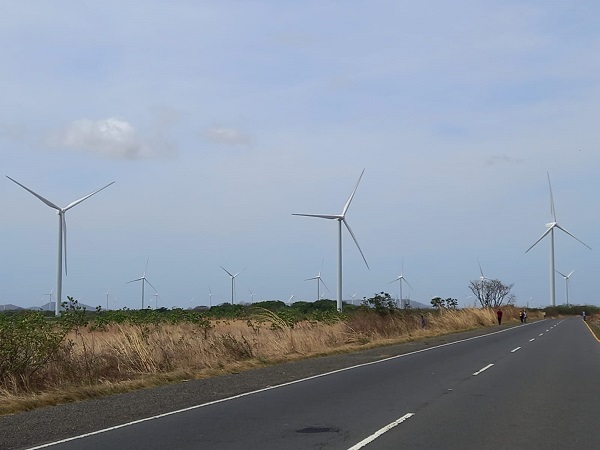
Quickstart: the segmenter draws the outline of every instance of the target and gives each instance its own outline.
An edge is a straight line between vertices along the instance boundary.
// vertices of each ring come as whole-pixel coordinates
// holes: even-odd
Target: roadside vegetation
[[[0,314],[0,414],[13,412],[193,378],[202,378],[302,358],[368,348],[494,325],[496,310],[489,308],[456,309],[457,301],[438,299],[430,310],[398,310],[389,294],[381,292],[368,299],[359,306],[345,305],[344,313],[337,313],[334,301],[297,302],[289,306],[279,301],[262,302],[251,305],[237,305],[225,304],[208,309],[185,310],[179,309],[96,311],[84,311],[71,297],[67,310],[58,319],[32,311]],[[519,309],[509,306],[504,306],[505,320],[518,322]],[[542,318],[542,311],[530,311],[530,319]]]

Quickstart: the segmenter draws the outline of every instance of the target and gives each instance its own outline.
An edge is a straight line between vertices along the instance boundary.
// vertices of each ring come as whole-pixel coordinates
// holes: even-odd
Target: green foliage
[[[28,386],[30,377],[38,370],[49,362],[56,358],[66,335],[69,331],[69,326],[65,324],[55,324],[45,319],[43,314],[39,312],[26,311],[19,314],[9,315],[0,315],[0,381],[4,384],[9,381],[23,387]]]
[[[392,313],[397,310],[395,303],[389,293],[382,292],[374,294],[374,297],[368,299],[364,298],[362,302],[362,305],[375,310],[378,314],[383,315],[387,315]]]
[[[582,312],[585,311],[587,316],[591,316],[600,312],[600,307],[592,305],[557,305],[559,306],[543,308],[547,316],[556,316],[560,315],[567,316],[569,315],[582,316]]]
[[[443,299],[439,297],[435,297],[431,299],[431,304],[434,308],[439,309],[445,308],[446,309],[457,309],[458,305],[458,301],[457,299],[449,298]]]

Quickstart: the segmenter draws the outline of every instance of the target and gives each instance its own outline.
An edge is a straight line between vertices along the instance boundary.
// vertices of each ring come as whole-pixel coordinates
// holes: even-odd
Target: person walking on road
[[[584,321],[586,321],[586,314],[585,310],[583,311],[582,312],[582,316]]]
[[[503,313],[501,309],[498,309],[497,314],[496,312],[497,316],[498,324],[501,325]]]

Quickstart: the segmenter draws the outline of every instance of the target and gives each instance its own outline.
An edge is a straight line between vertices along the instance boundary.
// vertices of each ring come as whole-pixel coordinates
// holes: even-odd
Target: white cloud
[[[128,122],[115,118],[110,118],[94,121],[87,119],[82,119],[74,121],[63,130],[52,134],[47,141],[50,146],[67,148],[77,151],[83,151],[110,158],[134,160],[158,157],[172,152],[172,148],[159,137],[150,145]]]
[[[205,137],[210,140],[217,143],[229,145],[252,145],[255,139],[250,135],[233,128],[218,127],[214,127],[207,130],[204,134]]]

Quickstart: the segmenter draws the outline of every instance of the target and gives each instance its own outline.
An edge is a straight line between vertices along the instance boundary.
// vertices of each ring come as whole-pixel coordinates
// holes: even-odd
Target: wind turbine
[[[351,297],[352,298],[351,303],[353,305],[354,305],[354,301],[357,294],[358,293],[354,293]]]
[[[250,294],[251,298],[251,303],[253,304],[254,302],[254,298],[256,294],[255,294],[249,289]]]
[[[412,286],[408,282],[403,275],[403,260],[402,263],[402,269],[400,274],[396,279],[392,280],[389,284],[393,283],[397,281],[399,282],[399,295],[400,295],[399,299],[400,305],[401,305],[403,309],[405,305],[404,305],[402,293],[402,283],[405,282],[412,290]]]
[[[555,271],[560,274],[565,279],[566,287],[566,303],[568,307],[569,305],[569,292],[570,278],[574,271],[573,269],[568,275],[564,275],[564,274],[557,270]]]
[[[233,274],[228,271],[222,266],[219,266],[230,276],[231,280],[231,303],[233,306],[234,302],[234,288],[235,278],[242,272],[247,268],[242,269],[239,273]]]
[[[551,218],[552,222],[546,224],[547,229],[535,243],[527,249],[525,253],[528,252],[547,235],[550,234],[550,294],[551,306],[555,306],[555,263],[554,240],[554,229],[557,228],[581,243],[586,247],[591,250],[589,246],[575,236],[557,223],[552,191],[549,173],[547,173],[549,186],[550,196]]]
[[[288,301],[288,304],[291,306],[293,298],[296,296],[292,294]]]
[[[326,285],[322,279],[321,275],[321,271],[319,271],[319,273],[315,276],[304,280],[306,281],[317,280],[317,300],[321,299],[320,294],[320,284],[322,283],[325,288],[329,291],[328,287]],[[322,262],[323,267],[323,263],[324,259]],[[322,266],[321,269],[322,271]]]
[[[209,294],[209,308],[213,307],[212,306],[212,293],[210,287],[208,288]]]
[[[55,313],[56,317],[60,314],[59,310],[62,298],[62,270],[63,266],[62,259],[64,246],[64,257],[65,275],[68,275],[67,270],[67,235],[65,214],[68,210],[111,185],[114,184],[114,181],[99,189],[79,199],[72,202],[65,207],[61,208],[10,177],[6,176],[9,179],[33,195],[48,206],[58,211],[59,220],[58,253],[57,283],[55,309]]]
[[[343,208],[342,213],[338,215],[326,214],[299,214],[295,213],[291,215],[321,218],[339,221],[338,222],[338,264],[337,297],[337,310],[342,311],[342,222],[344,223],[355,243],[368,269],[370,269],[365,257],[356,239],[354,234],[348,224],[345,217],[348,209],[355,194],[362,177],[364,173],[364,169],[363,169],[354,189]]]
[[[51,290],[48,294],[44,294],[44,296],[42,297],[49,296],[48,309],[49,311],[52,304],[53,290]]]
[[[139,281],[143,282],[141,284],[141,308],[143,311],[144,307],[144,291],[145,283],[148,283],[157,294],[157,291],[151,283],[147,280],[146,275],[149,259],[148,257],[145,269],[143,275],[139,278],[129,281],[125,284],[136,282]]]

